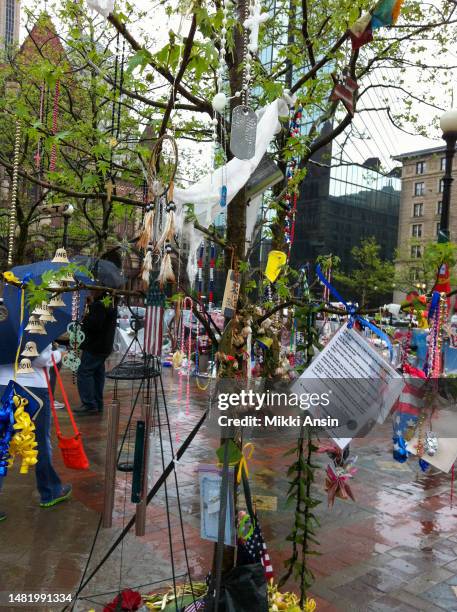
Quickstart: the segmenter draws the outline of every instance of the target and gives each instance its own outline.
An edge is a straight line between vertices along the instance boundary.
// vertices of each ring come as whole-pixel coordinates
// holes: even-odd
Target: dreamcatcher
[[[142,228],[138,241],[138,245],[145,253],[142,270],[142,280],[147,286],[156,260],[160,262],[160,266],[158,279],[162,288],[168,282],[176,282],[172,264],[173,241],[176,233],[176,206],[173,201],[173,190],[178,160],[178,152],[175,140],[172,136],[164,135],[154,142],[149,159],[146,163],[142,160],[146,177],[148,196]]]

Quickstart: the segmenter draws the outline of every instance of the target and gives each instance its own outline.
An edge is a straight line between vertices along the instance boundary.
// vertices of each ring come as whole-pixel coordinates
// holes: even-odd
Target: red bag
[[[70,437],[63,437],[59,424],[54,402],[54,397],[52,392],[47,368],[44,368],[50,399],[51,408],[54,420],[58,441],[58,445],[61,451],[65,466],[72,469],[84,470],[89,468],[89,462],[83,447],[81,434],[78,429],[71,410],[66,392],[58,368],[52,355],[52,361],[56,376],[68,414],[74,430],[74,435]]]

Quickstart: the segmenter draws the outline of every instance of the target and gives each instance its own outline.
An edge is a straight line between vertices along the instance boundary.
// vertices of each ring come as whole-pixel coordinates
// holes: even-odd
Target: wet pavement
[[[457,610],[457,509],[450,504],[451,477],[443,474],[430,475],[418,474],[414,464],[400,465],[391,459],[390,424],[385,424],[373,438],[355,441],[352,448],[357,457],[358,472],[351,484],[357,502],[336,500],[333,508],[327,508],[323,470],[319,470],[314,494],[323,501],[316,511],[321,523],[318,533],[320,555],[313,557],[310,563],[316,577],[311,593],[316,598],[318,611],[422,611]],[[106,422],[114,383],[107,383],[105,412],[103,416],[78,417],[90,466],[89,471],[77,472],[65,468],[56,449],[55,464],[64,481],[73,483],[73,500],[51,509],[39,509],[33,474],[22,476],[15,467],[6,478],[0,500],[0,508],[8,512],[8,520],[0,524],[1,561],[0,588],[4,602],[5,593],[72,593],[78,586],[90,552],[103,503],[103,475],[105,456]],[[102,610],[102,603],[109,601],[120,588],[139,588],[144,592],[171,584],[173,569],[169,559],[174,559],[174,572],[178,583],[189,566],[193,579],[204,579],[211,565],[213,545],[201,539],[198,482],[198,465],[213,462],[217,443],[203,427],[178,465],[179,497],[185,540],[183,545],[178,498],[173,476],[148,506],[146,534],[142,538],[130,533],[84,589],[75,610]],[[267,496],[277,509],[257,510],[277,577],[283,573],[283,561],[290,556],[290,542],[285,540],[292,526],[292,513],[286,508],[285,499],[288,486],[286,472],[292,458],[283,456],[291,444],[278,438],[257,443],[253,459],[249,462],[251,485],[254,495]],[[164,376],[174,444],[181,443],[201,416],[207,401],[207,392],[198,389],[194,380],[190,381],[192,400],[188,415],[185,406],[185,382],[179,409],[178,377],[166,369]],[[118,472],[117,478],[113,529],[100,529],[88,570],[89,575],[135,511],[135,507],[130,501],[131,474]],[[136,385],[121,383],[119,395],[121,402],[121,432],[125,429]],[[126,440],[123,457],[132,459],[134,434],[132,429]],[[72,405],[78,405],[77,393],[67,372],[65,378]],[[157,451],[154,459],[156,477],[161,473],[160,455]],[[169,445],[165,444],[165,463],[170,459]],[[62,610],[59,606],[29,609]],[[319,455],[316,462],[325,465],[324,457]],[[15,609],[5,603],[0,610]],[[166,513],[166,495],[171,514]],[[289,589],[294,590],[296,585],[290,580]],[[60,410],[63,423],[69,421]],[[141,414],[139,405],[133,419]]]

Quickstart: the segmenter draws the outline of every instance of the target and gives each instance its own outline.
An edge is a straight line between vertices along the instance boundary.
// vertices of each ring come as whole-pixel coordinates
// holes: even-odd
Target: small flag
[[[348,75],[344,76],[344,81],[339,79],[332,73],[332,78],[334,82],[334,87],[330,99],[333,101],[341,100],[343,103],[348,113],[352,116],[354,116],[354,96],[358,86],[357,82]]]
[[[199,599],[194,602],[193,602],[186,607],[185,607],[183,612],[200,612],[205,609],[205,600],[203,599]]]
[[[256,563],[261,562],[264,569],[267,581],[274,577],[274,574],[271,560],[258,522],[256,518],[254,529],[251,536],[248,539],[244,540],[240,538],[238,544],[238,564]]]
[[[160,289],[157,282],[150,284],[147,296],[145,302],[146,309],[144,333],[144,352],[148,355],[161,355],[162,351],[163,331],[163,323],[165,304],[165,295]]]

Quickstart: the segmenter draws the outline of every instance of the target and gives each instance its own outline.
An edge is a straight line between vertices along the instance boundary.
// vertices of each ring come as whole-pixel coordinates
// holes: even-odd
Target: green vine
[[[309,428],[306,435],[306,441],[302,436],[297,442],[296,446],[288,451],[286,455],[296,454],[296,460],[289,468],[287,474],[290,478],[286,504],[295,506],[294,524],[291,532],[286,539],[292,543],[292,556],[284,562],[287,569],[286,573],[282,576],[278,584],[281,588],[292,575],[300,584],[300,608],[303,609],[306,601],[307,592],[314,579],[314,574],[308,566],[308,558],[312,555],[320,555],[318,551],[312,549],[313,545],[318,545],[319,543],[316,537],[316,530],[319,526],[319,521],[313,510],[322,502],[313,497],[311,490],[314,479],[314,473],[318,466],[313,464],[312,455],[317,449],[313,442]]]

